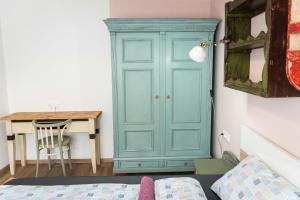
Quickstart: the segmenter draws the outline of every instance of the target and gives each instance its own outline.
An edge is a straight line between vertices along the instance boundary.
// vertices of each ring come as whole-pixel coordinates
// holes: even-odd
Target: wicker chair
[[[62,167],[63,175],[66,176],[66,172],[65,167],[63,153],[64,155],[64,151],[67,151],[68,153],[69,164],[69,168],[72,169],[71,157],[70,142],[70,136],[66,135],[65,134],[66,131],[68,127],[71,123],[73,121],[69,120],[65,120],[67,121],[55,123],[47,122],[41,122],[33,121],[32,123],[35,129],[36,152],[37,157],[36,168],[36,177],[38,177],[41,151],[46,150],[46,154],[48,158],[48,167],[50,171],[51,169],[51,156],[58,155],[60,155],[60,159]],[[59,153],[53,152],[53,151],[57,150],[58,148]]]

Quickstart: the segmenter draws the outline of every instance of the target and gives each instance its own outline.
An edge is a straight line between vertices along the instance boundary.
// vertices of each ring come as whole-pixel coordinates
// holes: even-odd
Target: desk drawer
[[[120,161],[120,167],[123,168],[158,168],[159,166],[159,162],[157,161]]]
[[[191,160],[170,160],[166,161],[167,168],[168,167],[187,167],[191,168],[194,167],[193,161]]]

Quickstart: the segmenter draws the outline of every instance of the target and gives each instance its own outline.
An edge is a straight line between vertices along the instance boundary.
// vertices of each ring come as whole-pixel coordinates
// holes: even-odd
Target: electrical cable
[[[215,123],[216,112],[214,100],[212,97],[211,101],[213,113],[213,120]],[[220,137],[224,135],[222,132],[219,136],[218,134],[217,140],[220,148],[221,154],[222,156],[223,152],[223,149],[222,144],[220,140]]]

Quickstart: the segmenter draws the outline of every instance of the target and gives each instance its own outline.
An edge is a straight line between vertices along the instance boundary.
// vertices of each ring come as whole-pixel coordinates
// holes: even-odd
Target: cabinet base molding
[[[133,158],[125,159],[124,158],[118,159],[114,159],[114,167],[113,172],[116,173],[136,173],[167,172],[187,172],[191,171],[191,172],[195,170],[193,162],[194,159],[201,159],[201,157],[195,157],[191,157],[189,158],[177,158],[165,159],[167,158],[161,159],[149,159],[145,158],[137,159],[139,158],[131,159]],[[203,158],[212,158],[208,156],[209,157],[202,157]]]

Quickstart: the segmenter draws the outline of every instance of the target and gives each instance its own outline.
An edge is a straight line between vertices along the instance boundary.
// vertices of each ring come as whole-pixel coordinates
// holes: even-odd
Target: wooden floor
[[[81,164],[77,163],[72,164],[73,169],[69,171],[68,165],[66,165],[66,169],[68,177],[69,176],[112,176],[113,174],[113,162],[104,162],[100,164],[102,165],[101,166],[97,166],[97,173],[95,174],[92,173],[92,165],[89,163],[83,163],[85,164],[79,163]],[[35,165],[31,164],[30,164],[25,167],[22,167],[19,165],[16,166],[16,173],[14,177],[11,176],[9,172],[9,171],[3,175],[5,176],[0,177],[0,185],[1,185],[12,178],[20,178],[31,177],[35,177],[35,169],[36,169]],[[61,165],[59,164],[55,164],[53,165],[51,170],[49,172],[47,164],[42,164],[41,163],[40,168],[39,177],[43,177],[63,176],[62,171]]]

